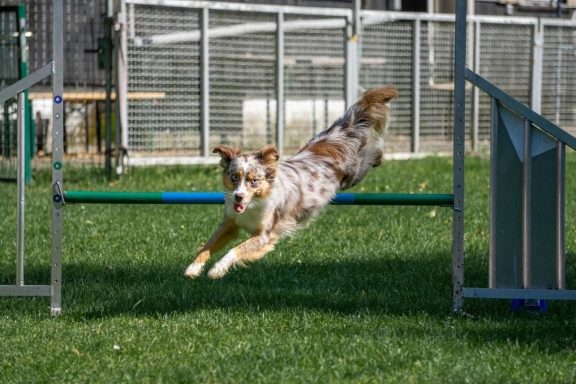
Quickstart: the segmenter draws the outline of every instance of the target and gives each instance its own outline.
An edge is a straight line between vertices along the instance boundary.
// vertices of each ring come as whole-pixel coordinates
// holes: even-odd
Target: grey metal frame
[[[276,109],[276,142],[279,152],[281,158],[284,154],[284,134],[285,120],[284,85],[284,13],[280,11],[277,15],[276,48]]]
[[[466,105],[466,85],[465,78],[466,56],[466,23],[467,5],[466,1],[459,0],[456,5],[455,42],[454,81],[454,90],[455,94],[454,111],[453,158],[453,191],[454,197],[453,220],[452,260],[453,302],[452,308],[454,312],[461,312],[463,305],[464,270],[464,165],[465,143]]]
[[[465,84],[466,80],[485,92],[492,98],[491,149],[490,248],[489,288],[464,288],[462,266],[464,255],[454,251],[453,257],[454,295],[454,310],[461,311],[464,297],[475,298],[558,300],[576,300],[576,291],[565,290],[564,271],[564,202],[565,144],[576,150],[576,138],[566,132],[507,94],[473,71],[465,67],[466,42],[466,0],[457,0],[455,79],[455,137],[465,123],[457,118],[465,116]],[[500,197],[514,193],[512,185],[520,186],[521,205],[515,208],[515,214],[506,211],[505,216],[513,214],[517,229],[500,228],[500,206],[511,208]],[[542,53],[538,43],[542,37],[542,26],[537,24],[534,34],[533,60],[541,62],[533,66],[532,89],[541,89]],[[534,195],[546,193],[546,200],[555,199],[555,206],[546,218],[554,217],[553,222],[532,221],[533,207],[541,203]],[[536,255],[533,249],[535,235],[545,236],[544,243],[554,243],[555,253],[545,252]],[[504,182],[513,184],[500,186],[501,166],[505,164],[507,169],[512,160],[516,165],[517,171],[506,171],[508,175],[517,175]],[[556,183],[552,188],[534,188],[535,179],[545,177],[551,173]],[[510,133],[499,132],[501,119],[508,121],[506,130],[515,129],[514,137],[507,138]],[[511,255],[510,241],[515,242],[515,248],[521,248],[521,255]],[[552,162],[538,155],[551,151],[556,151]],[[539,110],[540,100],[532,93],[532,107]],[[504,195],[497,195],[498,187],[505,190]],[[459,227],[455,211],[454,228]],[[544,277],[534,275],[536,268]],[[512,158],[514,150],[518,156],[517,160]],[[501,116],[504,110],[509,117],[505,118]],[[455,209],[457,200],[455,184]],[[517,261],[508,259],[517,256]],[[548,227],[553,227],[551,235]],[[458,241],[454,235],[454,245]]]
[[[0,102],[18,94],[18,181],[17,240],[16,285],[0,285],[0,296],[51,296],[50,308],[53,315],[59,314],[61,310],[61,247],[63,226],[62,217],[62,202],[61,198],[62,184],[63,142],[63,123],[64,117],[63,98],[63,9],[62,0],[54,0],[52,20],[53,26],[53,61],[23,79],[0,91]],[[51,269],[51,281],[49,285],[25,285],[24,267],[25,245],[25,209],[24,148],[25,144],[24,133],[25,108],[23,106],[23,91],[52,75],[53,99],[53,189],[54,193],[52,213],[52,246]]]
[[[58,315],[61,311],[62,269],[63,208],[62,192],[64,188],[63,181],[64,131],[63,127],[64,119],[64,104],[63,100],[64,90],[63,84],[64,80],[63,67],[64,54],[63,23],[63,7],[62,0],[53,0],[53,59],[54,70],[52,82],[53,104],[53,125],[52,138],[53,142],[52,165],[52,184],[53,188],[52,207],[52,248],[51,281],[52,290],[51,303],[51,315]]]

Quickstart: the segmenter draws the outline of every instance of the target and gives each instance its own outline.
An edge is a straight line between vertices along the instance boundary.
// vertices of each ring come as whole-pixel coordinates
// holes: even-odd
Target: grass
[[[551,302],[548,314],[509,314],[506,301],[466,300],[466,317],[451,314],[451,211],[443,207],[331,207],[307,229],[280,243],[275,251],[259,262],[235,271],[221,281],[184,279],[183,272],[200,244],[209,236],[221,217],[221,206],[112,206],[78,205],[65,207],[64,289],[62,317],[50,318],[46,298],[0,298],[0,370],[3,383],[170,383],[187,382],[312,383],[571,383],[576,381],[576,307],[570,302]],[[97,168],[66,169],[66,189],[145,190],[221,190],[217,167],[134,168],[127,176],[107,184]],[[466,286],[486,286],[488,241],[488,161],[481,158],[466,159]],[[372,172],[356,190],[370,192],[451,192],[451,160],[431,157],[423,160],[391,161]],[[50,228],[50,184],[48,172],[39,171],[27,193],[26,284],[46,284],[49,280]],[[13,284],[14,276],[16,186],[1,183],[0,236],[0,284]],[[567,213],[568,283],[576,278],[571,262],[576,246],[574,179],[568,178]],[[573,169],[576,159],[570,156],[567,170]]]

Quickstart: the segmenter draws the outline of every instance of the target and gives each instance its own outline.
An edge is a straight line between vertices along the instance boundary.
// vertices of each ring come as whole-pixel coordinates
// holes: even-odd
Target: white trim
[[[174,157],[151,156],[149,157],[144,156],[140,157],[129,157],[128,162],[128,166],[152,166],[165,165],[169,166],[176,165],[218,165],[220,158],[217,156],[204,157],[198,156]],[[417,153],[404,152],[400,153],[390,153],[384,154],[383,159],[386,160],[399,160],[420,159],[432,156],[435,157],[442,157],[451,156],[451,152],[429,152]],[[292,157],[287,155],[286,159]]]
[[[276,13],[280,12],[293,14],[308,15],[333,16],[348,17],[352,15],[352,10],[345,8],[330,8],[310,7],[288,6],[269,5],[259,4],[247,4],[209,1],[181,0],[126,0],[129,4],[173,7],[196,8],[209,8],[210,10],[233,11],[255,12],[268,13]]]
[[[276,32],[277,26],[277,22],[261,22],[257,23],[248,23],[209,29],[208,34],[209,39],[213,39],[252,33]],[[203,33],[199,30],[194,31],[180,32],[148,36],[135,38],[134,42],[136,46],[169,44],[183,42],[199,42]],[[336,19],[302,20],[288,21],[284,22],[284,32],[307,30],[328,29],[343,29],[346,25],[346,20],[343,18]]]

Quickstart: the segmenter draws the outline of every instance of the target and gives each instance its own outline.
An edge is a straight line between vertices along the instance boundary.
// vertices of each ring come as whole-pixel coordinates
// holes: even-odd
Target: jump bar
[[[113,192],[91,191],[64,191],[64,202],[68,204],[76,204],[80,203],[89,204],[224,204],[224,192]],[[331,203],[337,205],[400,205],[453,207],[453,194],[408,194],[386,193],[338,193]]]

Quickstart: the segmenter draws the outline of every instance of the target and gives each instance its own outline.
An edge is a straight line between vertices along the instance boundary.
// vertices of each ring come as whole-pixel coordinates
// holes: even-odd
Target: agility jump
[[[453,190],[451,194],[364,194],[342,193],[337,195],[331,203],[338,205],[435,205],[453,208],[452,232],[453,311],[461,312],[464,297],[477,298],[556,299],[576,300],[576,291],[564,290],[564,145],[576,149],[576,139],[465,67],[466,41],[466,0],[458,0],[456,18],[455,89],[453,151]],[[0,296],[46,296],[51,298],[51,313],[56,316],[61,310],[63,218],[63,207],[67,204],[223,204],[225,194],[214,192],[125,192],[65,191],[63,181],[63,25],[63,13],[62,0],[53,0],[53,51],[52,62],[6,89],[0,91],[0,101],[18,94],[47,77],[52,77],[53,121],[52,196],[52,241],[51,280],[49,285],[26,285],[24,279],[23,235],[24,231],[24,166],[19,160],[18,177],[18,229],[17,280],[15,285],[0,286]],[[514,179],[519,186],[513,199],[522,201],[521,205],[515,208],[513,221],[514,243],[496,240],[491,244],[489,288],[469,288],[464,286],[464,195],[465,109],[465,81],[469,81],[491,95],[493,102],[492,123],[491,180]],[[553,192],[555,204],[554,212],[543,219],[535,218],[533,207],[538,201],[533,185],[540,175],[552,173],[556,175]],[[545,228],[554,228],[547,232],[546,239],[554,239],[554,250],[551,255],[543,256],[535,250],[532,235]],[[491,232],[505,223],[498,220],[498,206],[506,203],[506,194],[497,194],[498,189],[493,186],[491,193]],[[519,137],[523,140],[520,153],[517,148],[497,146],[503,142],[496,132],[505,132],[517,145]],[[542,163],[540,153],[531,152],[532,137],[545,142],[547,158]],[[511,159],[515,160],[516,168],[512,174],[504,174],[498,165]],[[24,111],[19,107],[19,133],[23,132]],[[519,246],[521,250],[510,257],[506,251]],[[535,275],[544,270],[546,276],[544,280],[536,280]],[[509,134],[519,129],[523,132]]]

